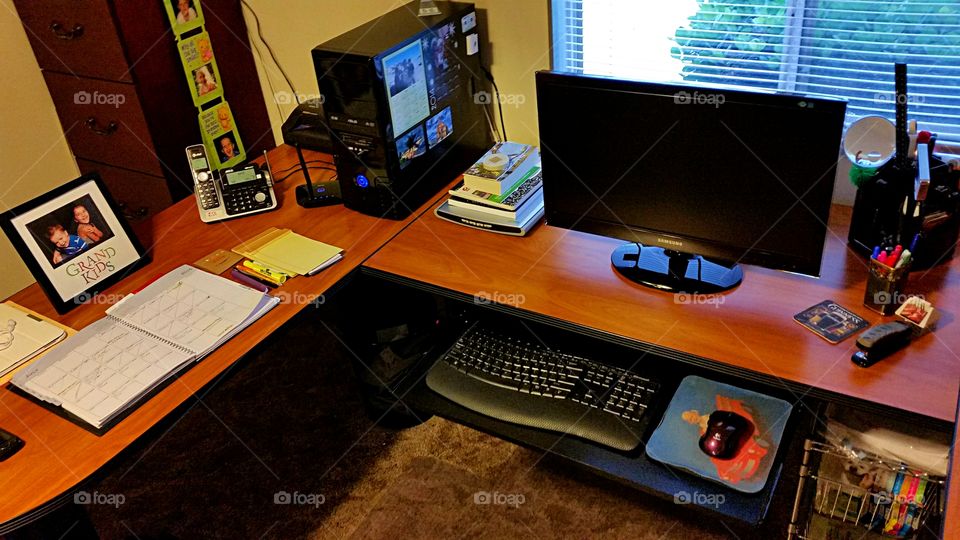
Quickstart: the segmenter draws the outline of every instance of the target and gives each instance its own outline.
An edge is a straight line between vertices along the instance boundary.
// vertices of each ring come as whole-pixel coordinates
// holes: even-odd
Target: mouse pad
[[[720,483],[740,492],[755,493],[762,490],[769,476],[792,406],[786,401],[748,390],[695,376],[688,376],[682,380],[659,425],[650,438],[646,450],[648,457],[665,464],[685,469],[691,473]],[[756,429],[731,459],[718,459],[708,456],[699,448],[699,439],[706,429],[707,418],[716,410],[732,411],[751,421]]]

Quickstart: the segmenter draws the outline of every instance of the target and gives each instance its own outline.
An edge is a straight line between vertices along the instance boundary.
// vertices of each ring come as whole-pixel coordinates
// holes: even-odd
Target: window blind
[[[833,96],[848,99],[848,122],[873,113],[893,120],[895,103],[893,65],[897,62],[908,63],[908,113],[922,128],[939,134],[939,141],[960,147],[960,0],[669,0],[553,0],[554,69],[584,73],[659,80],[722,84]]]

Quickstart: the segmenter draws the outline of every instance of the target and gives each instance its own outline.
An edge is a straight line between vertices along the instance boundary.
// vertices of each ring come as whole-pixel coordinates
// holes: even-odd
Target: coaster
[[[831,343],[836,344],[857,333],[870,325],[866,320],[836,303],[830,300],[826,300],[795,315],[794,320]]]

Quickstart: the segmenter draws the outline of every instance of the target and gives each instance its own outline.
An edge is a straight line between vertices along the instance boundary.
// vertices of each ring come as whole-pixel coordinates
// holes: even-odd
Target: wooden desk
[[[102,298],[119,297],[138,289],[154,277],[186,263],[191,263],[219,248],[228,249],[271,226],[288,227],[303,235],[345,248],[344,259],[313,277],[295,277],[272,294],[283,294],[286,300],[236,337],[223,345],[141,406],[101,438],[19,396],[0,387],[0,425],[24,439],[27,445],[0,467],[0,534],[32,521],[55,506],[66,495],[200,389],[215,379],[258,343],[353,270],[433,203],[429,201],[404,221],[379,219],[345,209],[342,205],[304,210],[295,202],[294,189],[303,179],[298,173],[275,188],[282,207],[275,211],[207,226],[201,222],[192,196],[163,211],[152,219],[144,241],[153,247],[153,262],[103,294]],[[64,316],[58,316],[38,286],[34,284],[11,297],[13,301],[78,329],[101,318],[109,304],[83,305]],[[278,179],[287,174],[280,171],[297,163],[294,148],[283,145],[270,153],[271,165]],[[331,178],[332,171],[310,170],[313,180]],[[310,152],[306,159],[329,159],[324,155]]]
[[[487,233],[443,221],[428,211],[364,264],[365,272],[441,292],[471,296],[482,294],[517,304],[505,309],[562,326],[568,324],[603,338],[652,349],[660,355],[788,388],[802,396],[803,391],[837,400],[866,401],[952,423],[956,413],[960,367],[960,339],[951,310],[960,304],[960,264],[957,260],[927,272],[915,272],[910,279],[910,290],[923,294],[935,305],[946,310],[938,331],[868,369],[858,368],[849,360],[856,347],[853,338],[833,346],[792,320],[793,315],[823,300],[831,298],[875,323],[889,321],[862,306],[867,269],[863,260],[848,250],[845,241],[850,208],[833,208],[821,279],[816,279],[744,265],[744,281],[738,288],[715,297],[680,297],[636,285],[619,276],[611,267],[610,253],[621,241],[540,225],[528,237],[518,238]]]
[[[610,253],[621,241],[539,225],[526,239],[492,234],[443,221],[428,211],[362,265],[367,274],[464,300],[478,297],[509,303],[491,308],[653,351],[657,354],[793,390],[795,397],[813,396],[860,405],[874,404],[882,411],[904,410],[925,416],[939,424],[956,421],[960,376],[960,333],[956,329],[956,306],[960,305],[960,261],[956,260],[929,271],[913,272],[907,292],[921,293],[945,313],[938,330],[867,370],[856,367],[849,358],[856,349],[853,338],[833,346],[791,320],[794,314],[825,299],[832,299],[866,317],[873,324],[890,321],[862,307],[867,270],[863,259],[849,251],[845,241],[851,208],[834,206],[820,280],[745,265],[743,284],[717,297],[680,298],[630,283],[611,268]],[[960,456],[953,453],[944,531],[947,539],[960,536]]]

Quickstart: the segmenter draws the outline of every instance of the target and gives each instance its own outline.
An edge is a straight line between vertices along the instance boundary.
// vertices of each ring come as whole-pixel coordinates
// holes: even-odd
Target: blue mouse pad
[[[759,393],[695,376],[688,376],[682,380],[660,423],[647,444],[646,451],[651,458],[665,464],[682,468],[694,474],[720,483],[740,492],[753,493],[761,491],[766,483],[792,407],[788,402]],[[708,456],[699,447],[700,436],[707,430],[706,423],[711,413],[718,410],[730,411],[738,414],[753,423],[754,429],[752,434],[731,459],[718,459]]]

